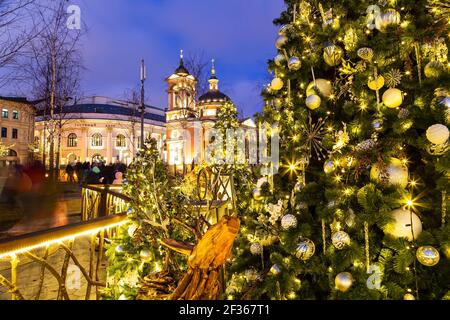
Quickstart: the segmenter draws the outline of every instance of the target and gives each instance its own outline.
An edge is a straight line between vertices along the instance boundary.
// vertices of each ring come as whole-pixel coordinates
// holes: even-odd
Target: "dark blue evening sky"
[[[222,91],[229,95],[246,116],[250,116],[261,109],[260,86],[268,82],[267,60],[276,54],[274,43],[277,36],[277,28],[271,23],[284,8],[284,0],[78,0],[72,4],[79,4],[82,11],[82,18],[89,29],[83,44],[84,63],[87,69],[83,76],[83,83],[82,87],[84,95],[101,95],[121,98],[125,90],[137,86],[139,82],[139,65],[141,57],[146,60],[148,77],[146,88],[151,104],[165,108],[167,104],[166,87],[164,79],[171,74],[178,65],[180,48],[187,52],[197,52],[204,51],[206,58],[216,58],[216,67]]]

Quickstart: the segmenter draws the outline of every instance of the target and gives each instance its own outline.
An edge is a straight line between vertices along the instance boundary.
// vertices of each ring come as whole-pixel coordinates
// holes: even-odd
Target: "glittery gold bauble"
[[[402,161],[396,158],[390,158],[389,163],[385,169],[387,171],[381,171],[378,164],[374,164],[371,169],[370,174],[371,179],[378,182],[386,179],[389,186],[394,186],[402,188],[406,187],[408,183],[408,168],[404,165],[403,165]]]
[[[328,65],[332,66],[336,66],[340,64],[344,55],[343,49],[336,45],[332,44],[325,47],[323,56],[324,60]]]
[[[401,208],[395,210],[391,212],[391,217],[393,220],[387,224],[384,228],[384,232],[396,238],[406,238],[410,241],[414,240],[413,239],[413,232],[416,239],[422,232],[422,223],[418,216],[414,212]],[[410,223],[412,219],[412,224]]]
[[[382,99],[383,103],[389,108],[396,108],[400,106],[402,104],[403,100],[403,95],[401,91],[401,90],[395,88],[391,88],[387,90],[383,93]]]
[[[261,254],[263,251],[263,246],[259,243],[256,242],[251,244],[250,249],[251,254],[256,255],[261,255]]]
[[[329,97],[332,93],[333,92],[333,88],[331,83],[329,80],[321,79],[316,79],[315,82],[313,81],[307,86],[306,93],[307,97],[313,95],[317,95],[319,92],[322,96],[326,97]]]
[[[283,82],[280,78],[277,77],[273,79],[271,83],[271,89],[277,91],[283,88],[284,83]]]
[[[374,55],[373,49],[372,49],[368,47],[365,47],[358,49],[357,53],[360,58],[367,61],[371,61]]]
[[[276,41],[276,45],[277,49],[281,50],[286,43],[287,43],[288,39],[286,36],[282,35],[281,36],[280,35]]]
[[[341,272],[343,273],[339,273],[335,278],[335,285],[336,289],[342,292],[345,292],[349,290],[353,283],[353,279],[352,275],[348,272]]]
[[[424,69],[424,73],[427,78],[439,78],[442,74],[444,71],[444,67],[442,63],[438,61],[431,61],[426,65]]]
[[[297,219],[295,216],[291,214],[286,214],[288,215],[283,216],[281,220],[281,225],[284,230],[286,230],[297,227]]]
[[[345,232],[343,231],[339,231],[332,234],[332,242],[334,246],[336,249],[341,250],[343,249],[350,244],[350,236]]]
[[[301,260],[305,261],[308,260],[314,255],[315,251],[315,246],[313,242],[309,239],[303,237],[297,246],[296,251],[296,257]]]
[[[309,109],[314,110],[320,107],[321,101],[321,100],[320,96],[316,95],[311,95],[307,97],[306,101],[306,105]]]
[[[446,125],[438,124],[434,124],[428,128],[426,132],[426,136],[429,141],[434,144],[439,145],[446,143],[449,138],[450,134],[449,130]]]
[[[404,295],[403,300],[416,300],[414,295],[410,293],[408,293]]]
[[[385,84],[385,80],[383,76],[379,75],[376,80],[374,77],[370,77],[368,81],[368,87],[372,90],[377,90],[381,89],[384,85]]]
[[[422,265],[431,267],[437,265],[440,259],[440,255],[438,251],[438,250],[431,246],[423,246],[418,248],[416,252],[416,256],[418,260]]]

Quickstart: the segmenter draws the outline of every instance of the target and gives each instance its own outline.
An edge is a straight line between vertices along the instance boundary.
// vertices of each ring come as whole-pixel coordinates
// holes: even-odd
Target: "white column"
[[[112,128],[108,127],[107,130],[107,140],[106,149],[107,147],[106,154],[106,163],[113,162],[112,156],[113,158],[113,153],[112,132]]]

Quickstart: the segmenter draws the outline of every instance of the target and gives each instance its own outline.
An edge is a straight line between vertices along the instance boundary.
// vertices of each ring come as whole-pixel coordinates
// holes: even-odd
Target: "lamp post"
[[[140,107],[141,115],[141,134],[140,147],[142,150],[144,143],[144,126],[145,106],[145,97],[144,86],[146,78],[146,69],[144,61],[142,58],[141,63],[140,73],[141,87],[141,103]]]

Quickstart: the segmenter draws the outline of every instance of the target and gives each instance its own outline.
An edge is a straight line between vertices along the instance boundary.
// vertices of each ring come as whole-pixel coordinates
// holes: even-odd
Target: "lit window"
[[[120,134],[118,136],[117,134],[116,141],[116,147],[126,147],[126,139],[124,135]]]
[[[77,145],[77,135],[74,133],[72,133],[68,135],[67,146],[70,147],[76,147]]]
[[[19,112],[17,110],[13,110],[13,119],[15,120],[19,120]]]
[[[101,134],[99,133],[95,133],[97,134],[92,135],[91,146],[94,147],[101,147],[103,144],[103,138]]]
[[[9,112],[8,109],[3,108],[2,111],[2,118],[6,118],[6,120],[9,116]]]
[[[12,139],[18,139],[18,129],[13,128],[12,131]]]

